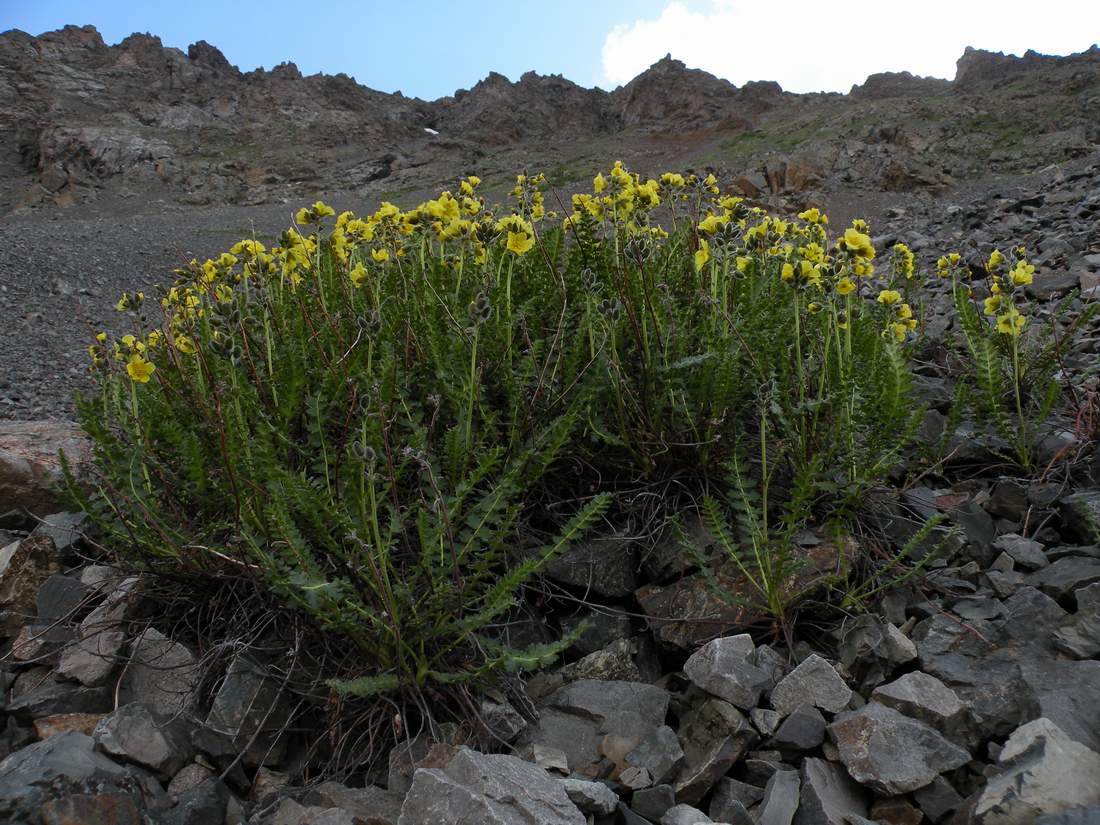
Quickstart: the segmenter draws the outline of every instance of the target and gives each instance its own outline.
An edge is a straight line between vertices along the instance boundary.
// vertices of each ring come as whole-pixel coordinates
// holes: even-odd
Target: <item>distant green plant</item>
[[[955,309],[969,355],[967,379],[978,417],[990,431],[1008,443],[1011,453],[1006,457],[1028,471],[1035,469],[1036,451],[1042,427],[1061,400],[1062,387],[1056,375],[1062,351],[1075,332],[1097,312],[1097,305],[1091,304],[1074,319],[1067,331],[1059,336],[1055,323],[1064,316],[1074,296],[1069,296],[1054,308],[1047,330],[1034,324],[1036,302],[1028,297],[1027,288],[1033,283],[1035,267],[1026,260],[1022,246],[1006,255],[995,249],[984,266],[988,296],[979,300],[957,253],[940,258],[937,267],[940,277],[951,278]]]

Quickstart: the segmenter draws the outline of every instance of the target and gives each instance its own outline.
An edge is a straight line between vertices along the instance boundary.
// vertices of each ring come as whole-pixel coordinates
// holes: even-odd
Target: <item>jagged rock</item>
[[[853,779],[884,795],[897,795],[918,789],[932,782],[937,775],[967,763],[971,758],[968,752],[948,741],[933,728],[876,702],[871,702],[860,710],[843,715],[829,727],[829,734],[838,747],[840,758]]]
[[[749,717],[753,724],[760,733],[765,736],[771,736],[779,726],[782,720],[781,714],[773,710],[762,708],[755,708],[749,713]]]
[[[693,683],[704,691],[727,701],[746,711],[755,707],[762,691],[771,684],[770,675],[754,665],[755,645],[748,633],[736,636],[715,639],[705,645],[690,657],[684,665],[684,672]]]
[[[277,763],[281,757],[285,740],[282,734],[290,711],[288,695],[265,667],[246,654],[242,653],[233,658],[212,703],[204,725],[211,730],[229,737],[237,748],[248,746],[243,762],[255,766]],[[199,677],[191,652],[162,638],[154,638],[150,643],[152,657],[172,658],[180,663],[177,672],[168,671],[173,681],[159,685],[162,696],[174,699],[177,707],[187,707],[191,700],[193,687]]]
[[[800,790],[801,782],[798,772],[791,770],[777,770],[768,781],[760,807],[757,821],[758,825],[791,825],[800,802]]]
[[[1003,770],[990,778],[973,809],[973,822],[977,825],[1022,825],[1033,822],[1039,814],[1056,813],[1074,808],[1100,804],[1100,755],[1069,738],[1060,728],[1048,719],[1039,718],[1020,727],[1010,736],[997,759]]]
[[[544,573],[555,581],[575,587],[602,597],[615,598],[631,595],[638,586],[636,571],[637,567],[636,551],[629,541],[614,537],[588,541],[572,546],[548,565]]]
[[[404,801],[404,796],[369,785],[365,788],[349,788],[338,782],[323,782],[305,796],[306,803],[323,807],[336,807],[357,817],[368,825],[396,825],[401,812],[401,805]]]
[[[509,703],[501,697],[491,698],[487,696],[481,700],[479,718],[489,732],[496,738],[507,743],[514,741],[527,727],[527,720]]]
[[[70,423],[58,421],[0,421],[0,500],[8,507],[22,507],[38,515],[55,512],[60,505],[58,489],[63,480],[57,451],[64,451],[79,478],[87,475],[91,453],[89,441],[80,428]]]
[[[602,682],[583,680],[566,685],[545,699],[540,706],[540,722],[523,735],[521,742],[559,749],[567,755],[569,768],[575,772],[599,761],[604,738],[611,735],[631,745],[622,749],[624,754],[639,744],[664,724],[669,700],[669,694],[660,688],[635,682]]]
[[[899,796],[876,800],[871,806],[869,815],[874,821],[887,823],[891,825],[920,825],[924,820],[924,816],[921,810],[917,809],[907,798]]]
[[[631,639],[620,639],[613,642],[603,649],[587,655],[577,661],[563,667],[560,672],[564,681],[594,680],[601,681],[624,681],[643,682],[644,678],[634,659],[634,655],[639,643]]]
[[[942,777],[937,777],[932,783],[914,792],[913,797],[927,818],[933,822],[938,822],[943,819],[962,804],[962,798],[952,785]]]
[[[867,816],[866,792],[837,764],[816,758],[806,758],[802,763],[798,809],[793,821],[795,825],[845,825],[848,816]]]
[[[1026,570],[1037,570],[1047,566],[1049,561],[1043,551],[1043,545],[1036,541],[1014,534],[1005,534],[997,538],[993,543],[993,547],[1004,552],[1010,556],[1018,566]]]
[[[684,765],[674,784],[677,800],[691,804],[697,804],[729,770],[758,740],[758,735],[746,718],[732,705],[720,699],[711,698],[683,718],[678,733],[684,756]]]
[[[77,579],[62,575],[54,575],[45,580],[39,590],[36,599],[37,618],[40,623],[51,624],[73,615],[91,593],[91,589]]]
[[[1077,659],[1088,659],[1097,657],[1100,652],[1100,609],[1094,608],[1078,609],[1076,614],[1066,619],[1054,634],[1054,643],[1062,651]]]
[[[762,800],[764,795],[764,789],[724,776],[717,784],[711,797],[709,813],[711,819],[717,822],[732,822],[731,808],[748,809]]]
[[[29,618],[36,613],[38,591],[49,577],[59,572],[60,563],[53,541],[48,535],[28,537],[0,548],[0,636],[15,637]]]
[[[194,761],[180,769],[173,777],[166,788],[170,797],[177,798],[200,785],[208,779],[214,776],[213,772],[208,768]]]
[[[82,527],[87,520],[87,515],[80,512],[58,512],[43,517],[30,535],[35,536],[49,536],[53,541],[56,552],[63,557],[71,556],[71,548],[82,536]]]
[[[607,785],[599,782],[593,782],[571,778],[567,778],[561,781],[569,798],[582,812],[600,815],[606,815],[614,812],[619,802],[618,797]]]
[[[916,645],[891,623],[871,614],[862,614],[845,626],[838,653],[840,662],[845,670],[857,678],[864,689],[873,687],[885,680],[894,669],[917,659]]]
[[[676,804],[675,794],[672,787],[666,784],[642,789],[635,791],[631,799],[630,807],[635,813],[651,821],[659,821],[664,814]]]
[[[771,694],[770,700],[773,708],[782,715],[787,715],[803,704],[808,704],[831,713],[836,713],[846,708],[853,693],[829,662],[816,654],[811,654],[777,684]]]
[[[166,637],[154,628],[147,628],[134,640],[121,692],[123,701],[145,701],[169,716],[190,709],[197,698],[194,693],[201,675],[200,667],[194,655],[187,647]],[[249,681],[250,670],[239,664],[243,657],[239,656],[233,660],[221,689],[215,698],[208,724],[215,727],[222,725],[239,735],[241,726],[248,728],[239,714],[261,715],[267,711],[267,705],[262,703],[267,695],[255,680]],[[261,704],[249,711],[233,704],[237,700],[244,702],[255,701]]]
[[[1100,581],[1100,559],[1081,556],[1068,556],[1054,561],[1050,565],[1031,574],[1028,578],[1028,583],[1055,599],[1061,599],[1077,589]]]
[[[806,751],[819,747],[825,739],[826,721],[819,711],[811,705],[801,705],[787,716],[773,736],[770,745],[783,751]]]
[[[488,825],[584,825],[585,818],[568,797],[562,783],[535,766],[515,757],[504,755],[484,755],[462,747],[444,768],[418,768],[402,808],[399,825],[420,825],[429,821],[441,825],[456,825],[474,821]]]
[[[965,720],[967,709],[956,693],[934,677],[919,671],[914,671],[903,676],[891,683],[876,688],[870,699],[894,709],[912,718],[926,722],[949,737],[958,732],[960,724]]]
[[[568,635],[583,623],[589,627],[573,645],[573,649],[584,656],[602,650],[618,640],[633,636],[631,619],[626,615],[599,610],[588,610],[563,619],[562,624],[563,635]]]
[[[30,720],[66,713],[106,713],[112,708],[112,694],[104,687],[88,687],[52,681],[46,681],[9,703],[6,709],[8,713],[18,718]]]
[[[695,650],[702,644],[731,629],[752,624],[760,617],[748,608],[719,596],[707,576],[695,575],[686,577],[666,586],[648,585],[638,590],[635,595],[652,631],[657,639],[666,645],[684,650]],[[732,575],[718,575],[719,585],[738,597],[750,597],[744,581]]]
[[[707,823],[711,822],[710,818],[702,811],[690,805],[681,803],[674,806],[664,813],[660,820],[661,825],[697,825],[700,823]]]
[[[93,735],[97,748],[110,755],[154,771],[169,779],[195,756],[188,734],[182,722],[155,713],[142,703],[131,703],[122,706],[104,717],[97,725]]]
[[[117,589],[101,604],[92,610],[81,622],[78,633],[78,641],[62,653],[57,670],[64,678],[77,681],[87,686],[97,686],[105,684],[115,668],[125,641],[124,619],[128,614],[130,604],[129,593],[138,580],[131,578],[119,583]],[[145,666],[140,660],[134,663],[139,670]],[[157,633],[152,630],[146,632]]]
[[[161,815],[158,825],[221,825],[225,820],[226,809],[230,798],[230,791],[224,783],[215,778],[209,778],[192,788],[180,794],[173,808]],[[358,825],[353,820],[347,825]],[[315,825],[321,825],[318,821],[314,820]]]
[[[644,738],[625,755],[626,765],[645,770],[650,778],[650,784],[661,785],[672,780],[684,762],[684,753],[676,734],[670,727],[663,725]]]
[[[67,732],[28,746],[0,761],[0,814],[10,825],[37,825],[41,822],[109,823],[120,822],[141,822],[137,815],[144,810],[155,810],[163,805],[163,791],[154,779],[139,768],[121,766],[95,750],[93,740],[82,733]],[[117,819],[125,815],[132,819]]]

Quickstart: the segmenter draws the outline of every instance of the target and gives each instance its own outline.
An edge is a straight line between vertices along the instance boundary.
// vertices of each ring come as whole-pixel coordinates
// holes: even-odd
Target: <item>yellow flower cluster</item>
[[[1027,251],[1022,247],[1018,247],[1011,251],[1011,261],[1000,250],[994,249],[986,263],[985,267],[989,282],[990,295],[983,300],[983,310],[985,315],[995,317],[996,328],[999,333],[1013,337],[1018,336],[1027,324],[1027,318],[1020,311],[1017,305],[1017,298],[1021,296],[1022,289],[1032,284],[1034,279],[1035,266],[1029,263],[1024,256]]]

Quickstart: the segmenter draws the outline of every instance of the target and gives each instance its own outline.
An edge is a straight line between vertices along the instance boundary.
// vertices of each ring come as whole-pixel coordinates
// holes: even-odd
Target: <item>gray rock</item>
[[[201,669],[194,655],[187,647],[166,637],[154,628],[147,628],[135,640],[131,648],[131,656],[120,692],[123,701],[144,701],[157,708],[160,712],[170,715],[191,709],[196,701],[195,690],[201,677]],[[214,719],[220,723],[229,721],[221,715],[225,712],[228,695],[246,678],[239,672],[242,656],[236,656],[214,703],[218,715]],[[266,706],[261,706],[257,712],[266,711]]]
[[[808,704],[831,713],[836,713],[845,709],[851,699],[852,692],[830,663],[816,654],[811,654],[776,685],[771,695],[771,706],[782,715],[787,715],[803,704]]]
[[[374,825],[396,825],[400,814],[403,798],[400,794],[372,786],[361,788],[351,788],[336,782],[328,781],[311,790],[303,799],[308,804],[328,808],[337,808],[348,812]]]
[[[560,674],[565,682],[584,680],[640,682],[644,681],[643,675],[635,662],[634,657],[638,642],[631,639],[620,639],[610,643],[606,648],[587,655],[577,661],[561,667]]]
[[[1060,599],[1083,587],[1100,581],[1100,559],[1080,556],[1068,556],[1055,561],[1048,566],[1031,574],[1027,580],[1030,585],[1038,588],[1053,599]]]
[[[96,726],[93,736],[98,749],[114,757],[131,762],[158,773],[165,779],[170,778],[191,761],[195,753],[182,722],[155,714],[145,704],[131,703],[121,707],[104,717]]]
[[[927,818],[933,822],[938,822],[943,819],[962,804],[962,798],[952,785],[941,776],[936,778],[932,783],[914,792],[913,797]]]
[[[109,599],[89,613],[80,624],[77,642],[66,649],[61,655],[57,670],[64,678],[78,681],[84,685],[93,687],[105,684],[116,668],[125,640],[125,632],[122,620],[125,613],[125,604]]]
[[[674,784],[678,800],[697,805],[717,782],[758,740],[758,735],[746,718],[733,705],[713,697],[685,716],[681,723],[678,734],[684,754],[684,765]]]
[[[386,787],[389,792],[404,796],[411,786],[414,774],[419,762],[425,759],[436,742],[448,746],[457,747],[463,740],[462,735],[455,724],[446,723],[440,725],[435,739],[427,730],[410,739],[402,739],[389,751]],[[564,774],[568,774],[569,770],[565,754],[559,750],[535,745],[532,750],[532,756],[536,765],[545,770],[558,770]]]
[[[898,711],[912,718],[926,722],[949,737],[965,719],[968,710],[956,693],[936,678],[919,671],[913,671],[888,684],[878,687],[872,694],[872,700]]]
[[[646,770],[653,785],[661,785],[671,781],[676,775],[684,763],[684,754],[675,731],[669,727],[662,725],[646,737],[634,748],[625,755],[626,765]]]
[[[21,720],[31,720],[66,713],[106,713],[112,706],[113,694],[105,687],[87,687],[80,685],[50,681],[46,681],[10,702],[6,709],[7,713]]]
[[[769,674],[754,665],[755,646],[749,634],[713,639],[689,658],[684,666],[684,672],[693,683],[701,689],[744,710],[755,707],[763,690],[771,684]]]
[[[158,821],[158,825],[221,825],[225,820],[226,809],[230,798],[230,791],[224,783],[215,778],[210,778],[181,794],[173,808],[163,813]],[[320,820],[311,820],[311,825],[320,825]],[[347,825],[356,825],[352,821]]]
[[[791,825],[800,802],[800,778],[798,772],[791,770],[777,770],[768,781],[760,807],[757,820],[758,825]]]
[[[562,619],[563,634],[567,635],[584,623],[588,627],[573,645],[573,649],[583,655],[597,652],[618,640],[629,638],[634,634],[631,620],[628,616],[615,612],[600,610],[589,610]]]
[[[670,695],[660,688],[635,682],[581,680],[567,685],[554,692],[540,704],[540,724],[531,727],[521,738],[521,743],[556,748],[567,755],[570,770],[578,771],[601,760],[603,738],[610,735],[623,742],[622,752],[629,752],[664,724]]]
[[[1059,813],[1042,815],[1035,821],[1035,825],[1100,825],[1100,806],[1091,806],[1087,808],[1079,808]]]
[[[214,698],[205,722],[206,727],[231,738],[235,746],[243,748],[251,742],[243,761],[253,766],[279,761],[283,739],[281,735],[290,711],[289,697],[264,666],[242,653],[234,657]],[[155,653],[150,654],[162,661],[170,657],[181,662],[176,671],[166,671],[171,680],[158,682],[161,695],[174,701],[177,707],[187,707],[193,700],[193,687],[198,677],[198,670],[189,651],[161,638],[148,643]]]
[[[48,578],[39,589],[36,602],[38,622],[48,624],[71,616],[90,594],[92,590],[77,579],[63,575],[53,575]]]
[[[49,536],[53,541],[57,552],[62,555],[69,555],[72,547],[82,536],[82,527],[87,519],[86,513],[60,512],[46,516],[35,528],[31,535],[40,536]]]
[[[898,667],[917,659],[917,651],[914,643],[900,632],[892,623],[872,614],[862,614],[845,625],[838,653],[839,660],[846,671],[854,676],[865,689],[871,688],[885,680]]]
[[[44,806],[49,805],[56,812],[66,811],[66,800],[86,798],[90,795],[114,798],[122,796],[130,800],[127,810],[133,810],[133,822],[137,822],[140,811],[160,808],[165,801],[160,785],[151,776],[138,768],[120,765],[95,750],[92,738],[79,732],[66,732],[28,746],[10,755],[0,763],[0,814],[5,822],[21,825],[43,821]]]
[[[780,714],[774,710],[762,708],[755,708],[749,712],[749,717],[753,724],[762,735],[769,736],[774,733],[782,720]]]
[[[671,808],[660,818],[660,825],[697,825],[697,823],[710,823],[711,819],[702,811],[687,804],[677,804]]]
[[[415,772],[412,785],[402,807],[398,825],[463,825],[474,822],[490,825],[585,825],[585,817],[570,800],[561,781],[553,778],[537,767],[518,758],[506,755],[486,755],[462,747],[444,768],[421,768]]]
[[[638,790],[632,796],[630,807],[636,813],[650,820],[659,821],[667,811],[676,804],[675,794],[671,785],[664,784]]]
[[[480,713],[479,718],[491,735],[502,742],[509,743],[515,740],[527,727],[527,720],[509,703],[501,697],[495,698],[485,696],[480,703]]]
[[[199,786],[214,775],[210,769],[194,761],[180,769],[168,784],[167,791],[170,797],[177,798],[188,791]]]
[[[1047,566],[1049,562],[1043,550],[1043,545],[1036,541],[1014,534],[1005,534],[997,538],[993,543],[994,548],[1000,550],[1010,556],[1017,565],[1026,570],[1037,570]]]
[[[727,777],[722,777],[716,786],[712,795],[709,812],[711,819],[717,822],[732,822],[730,811],[738,806],[742,809],[748,809],[755,805],[763,799],[764,789]]]
[[[798,810],[794,818],[794,825],[845,825],[849,816],[867,816],[866,792],[837,764],[816,758],[806,758],[801,765],[801,785]]]
[[[1069,738],[1060,728],[1048,719],[1040,718],[1019,727],[1007,740],[998,760],[1002,768],[1001,772],[991,777],[973,809],[973,822],[977,825],[1031,825],[1039,814],[1051,814],[1091,805],[1100,805],[1100,755]]]
[[[1065,620],[1054,634],[1054,643],[1058,648],[1076,659],[1091,659],[1100,654],[1100,610],[1092,608],[1082,610]]]
[[[811,705],[802,705],[789,715],[778,728],[771,741],[771,746],[784,750],[802,751],[811,750],[821,745],[825,737],[826,721],[819,711]]]
[[[631,541],[617,537],[609,537],[590,540],[572,546],[548,565],[544,573],[548,578],[608,598],[617,598],[631,595],[638,586],[636,549]]]
[[[970,761],[969,753],[946,739],[935,729],[924,723],[910,718],[877,702],[871,702],[860,710],[843,715],[829,727],[829,734],[838,747],[840,758],[853,779],[883,795],[898,795],[918,789],[930,783],[942,772],[956,768]]]
[[[606,785],[600,782],[594,782],[572,778],[561,779],[569,799],[583,812],[599,815],[606,815],[615,811],[619,801],[618,796]]]

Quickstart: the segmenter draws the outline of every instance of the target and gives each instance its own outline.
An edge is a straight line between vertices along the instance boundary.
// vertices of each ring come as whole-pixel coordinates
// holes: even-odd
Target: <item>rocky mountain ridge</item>
[[[331,191],[390,196],[436,186],[470,170],[503,183],[518,168],[543,169],[559,187],[584,179],[612,153],[647,173],[675,164],[732,172],[750,196],[828,191],[842,187],[896,190],[947,187],[990,170],[1022,172],[1085,154],[1100,143],[1100,125],[1087,114],[1100,104],[1100,47],[1064,58],[1028,53],[1021,58],[969,49],[959,60],[955,82],[892,73],[873,75],[848,94],[787,94],[776,83],[752,82],[740,87],[667,57],[614,92],[584,88],[562,77],[526,73],[515,83],[494,72],[473,87],[431,102],[370,90],[344,74],[303,76],[293,63],[242,73],[215,47],[201,40],[182,52],[147,34],[135,34],[110,47],[93,27],[69,27],[35,37],[13,29],[0,37],[0,207],[4,212],[31,207],[141,198],[200,205],[278,202]]]

